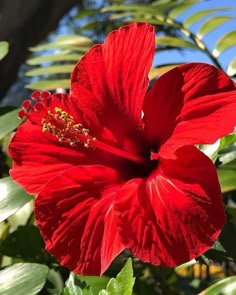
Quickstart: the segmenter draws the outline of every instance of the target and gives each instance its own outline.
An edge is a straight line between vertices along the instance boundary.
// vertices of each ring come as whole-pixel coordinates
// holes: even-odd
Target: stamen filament
[[[109,145],[97,140],[94,140],[93,142],[93,146],[101,150],[103,150],[110,153],[115,155],[132,161],[142,165],[146,165],[147,164],[145,159],[137,155],[133,154],[130,153],[124,150],[122,150],[113,146]]]

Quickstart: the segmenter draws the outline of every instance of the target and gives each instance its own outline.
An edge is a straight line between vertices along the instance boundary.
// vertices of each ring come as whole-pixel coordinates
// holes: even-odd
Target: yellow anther
[[[68,144],[72,147],[76,146],[81,143],[87,148],[92,147],[91,142],[96,140],[89,135],[89,129],[83,128],[82,124],[75,122],[74,117],[70,115],[65,111],[58,107],[55,107],[53,111],[49,110],[47,112],[47,116],[42,119],[42,132],[48,132],[56,137],[58,141],[63,143]]]

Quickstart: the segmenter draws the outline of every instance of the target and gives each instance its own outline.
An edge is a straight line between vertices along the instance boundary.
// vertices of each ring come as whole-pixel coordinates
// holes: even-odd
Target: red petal
[[[177,160],[171,160],[161,159],[158,168],[144,181],[140,179],[135,179],[127,183],[117,196],[115,207],[118,218],[118,226],[122,241],[126,247],[130,249],[135,256],[146,262],[150,262],[157,265],[161,264],[165,266],[172,267],[190,260],[208,250],[217,238],[225,222],[225,217],[223,209],[219,184],[214,166],[208,158],[194,147],[184,147],[177,150]]]
[[[200,144],[213,143],[219,138],[231,132],[236,124],[236,89],[234,83],[221,71],[211,65],[200,63],[191,63],[177,67],[159,78],[145,99],[144,106],[145,119],[147,136],[152,144],[158,146],[167,141],[168,145],[173,149],[173,146],[178,146]],[[163,155],[167,152],[167,146],[162,146]]]
[[[80,274],[95,275],[101,274],[105,271],[112,261],[124,248],[120,240],[116,226],[116,222],[113,210],[113,201],[116,191],[119,187],[117,183],[120,181],[119,176],[115,170],[102,166],[81,166],[67,171],[59,176],[52,179],[40,193],[35,202],[35,208],[36,220],[46,244],[46,249],[53,254],[60,263],[75,272]]]
[[[143,100],[148,86],[148,74],[152,63],[154,52],[154,27],[144,23],[136,23],[122,27],[120,29],[109,34],[103,45],[97,45],[87,52],[76,66],[72,74],[71,79],[72,83],[71,88],[71,95],[78,98],[78,103],[81,109],[93,111],[96,115],[101,125],[107,127],[112,132],[123,147],[131,152],[136,152],[137,144],[133,144],[133,141],[141,142],[139,133],[137,130],[137,125],[141,125],[141,113],[143,104]]]
[[[13,160],[13,168],[10,172],[14,180],[24,187],[24,189],[30,193],[35,194],[52,178],[68,169],[78,165],[91,163],[96,155],[96,151],[91,151],[81,146],[77,150],[59,143],[56,137],[42,132],[41,114],[38,112],[33,112],[29,114],[29,119],[19,127],[9,146],[9,152]],[[64,94],[52,96],[50,102],[51,105],[60,106],[66,111],[77,119],[80,120],[79,113],[74,111],[74,104],[70,101],[68,96]],[[80,121],[76,123],[81,123]]]

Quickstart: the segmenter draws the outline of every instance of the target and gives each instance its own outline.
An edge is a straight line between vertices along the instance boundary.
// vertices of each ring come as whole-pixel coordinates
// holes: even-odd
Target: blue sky
[[[217,12],[210,15],[210,16],[223,15],[229,15],[235,18],[231,20],[222,25],[215,30],[205,36],[203,39],[208,48],[212,51],[218,39],[228,32],[236,29],[236,0],[222,0],[224,1],[216,0],[209,0],[202,2],[201,1],[189,9],[178,17],[177,16],[177,20],[183,21],[189,16],[193,14],[198,11],[205,9],[210,9],[220,7],[231,7],[234,9],[224,12]],[[210,59],[203,53],[194,50],[184,50],[183,52],[173,51],[169,52],[165,52],[159,53],[155,60],[158,64],[162,64],[166,62],[170,63],[173,62],[181,62],[199,61],[212,63]],[[228,65],[233,58],[236,58],[236,45],[221,54],[218,58],[219,61],[226,71]],[[196,33],[201,24],[209,18],[209,16],[204,18],[200,21],[191,26],[190,29],[192,32]],[[162,62],[158,62],[159,59]]]

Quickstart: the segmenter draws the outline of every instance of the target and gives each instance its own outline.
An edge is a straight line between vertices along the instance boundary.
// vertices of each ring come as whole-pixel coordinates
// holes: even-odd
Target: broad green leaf
[[[218,40],[212,54],[213,54],[214,57],[218,57],[221,53],[233,46],[236,45],[236,30],[235,30],[226,34]]]
[[[84,295],[83,291],[77,284],[76,286],[75,279],[75,275],[74,273],[70,273],[70,275],[67,281],[66,282],[65,287],[63,291],[62,295]]]
[[[74,64],[63,64],[61,65],[57,65],[45,67],[42,67],[27,71],[26,74],[26,76],[36,76],[41,75],[56,74],[67,73],[71,73],[72,69],[74,68]]]
[[[68,89],[70,86],[70,79],[59,79],[55,80],[41,80],[34,82],[31,83],[26,85],[25,87],[34,90],[54,90],[58,88]]]
[[[4,240],[0,241],[0,251],[1,255],[3,255],[15,258],[19,258],[29,262],[34,262],[43,263],[50,259],[48,254],[44,250],[44,243],[39,231],[38,227],[34,225],[23,226],[21,225],[14,231],[9,234]]]
[[[218,152],[220,147],[220,140],[218,140],[213,144],[208,144],[198,145],[199,149],[206,155],[214,162],[215,162],[218,156]]]
[[[31,200],[32,196],[29,195],[18,185],[9,177],[5,177],[5,178],[0,179],[0,190],[1,194],[0,195],[0,222],[4,220],[13,214],[25,204]]]
[[[193,43],[184,39],[179,37],[165,36],[158,36],[160,37],[156,37],[156,44],[159,45],[166,46],[177,47],[186,48],[191,48],[198,49],[198,47]]]
[[[102,290],[99,294],[100,295],[131,295],[132,293],[133,288],[135,280],[133,276],[132,261],[130,257],[123,268],[117,276],[116,278],[111,278],[107,286],[106,290]]]
[[[223,137],[222,139],[221,137],[220,144],[220,152],[222,149],[226,149],[225,148],[230,146],[235,143],[236,143],[236,133],[232,133],[228,135]]]
[[[2,60],[7,54],[9,49],[9,45],[8,42],[4,41],[1,41],[0,44],[0,60]]]
[[[236,58],[234,58],[230,63],[227,69],[227,74],[232,77],[232,76],[236,75]]]
[[[236,190],[236,169],[234,168],[227,168],[228,163],[226,165],[221,168],[220,166],[217,170],[217,172],[221,188],[221,190],[223,193],[228,192],[234,190]]]
[[[200,293],[199,295],[235,295],[236,293],[236,276],[232,276],[225,279],[221,280],[213,285],[209,287]]]
[[[201,39],[207,34],[214,30],[223,24],[232,19],[232,17],[228,16],[217,16],[210,18],[205,21],[200,27],[197,33],[197,37],[200,39]]]
[[[54,295],[62,295],[62,292],[64,288],[64,280],[60,271],[59,270],[57,271],[53,269],[50,269],[48,273],[47,280],[47,282],[49,282],[48,286],[46,288],[49,292],[47,293]]]
[[[91,39],[88,38],[83,36],[73,35],[63,35],[65,36],[60,36],[53,42],[41,45],[40,45],[30,48],[31,51],[39,51],[57,48],[63,48],[68,47],[69,50],[71,45],[75,46],[76,45],[77,50],[83,52],[87,50],[91,45],[92,44]]]
[[[227,7],[223,7],[221,8],[217,8],[204,10],[198,11],[192,15],[187,18],[184,22],[184,26],[188,28],[193,24],[197,22],[206,16],[207,16],[212,13],[220,11],[225,11],[231,9]]]
[[[200,1],[198,0],[184,0],[182,3],[178,4],[176,4],[176,7],[172,9],[171,10],[170,15],[169,13],[169,17],[174,18],[175,18],[184,12],[192,6],[198,2]]]
[[[16,109],[14,110],[9,112],[1,116],[0,117],[0,139],[1,139],[6,135],[16,129],[22,122],[23,121],[18,118],[18,113],[20,109]]]
[[[224,153],[220,153],[219,155],[219,159],[221,164],[220,168],[225,169],[226,166],[226,168],[229,167],[225,165],[227,165],[234,161],[236,158],[236,147],[234,146],[231,151],[228,151]],[[236,167],[231,168],[233,169],[236,168]],[[229,169],[231,169],[230,166]]]
[[[82,284],[86,283],[86,285],[90,287],[89,289],[92,294],[94,295],[98,295],[100,291],[101,290],[106,287],[109,281],[109,278],[105,276],[100,277],[98,276],[83,276],[77,275],[76,277]],[[83,290],[84,292],[84,289]]]
[[[46,281],[47,275],[49,270],[47,266],[33,263],[18,263],[4,269],[0,271],[0,290],[1,294],[8,295],[31,295],[38,294],[42,289]]]
[[[63,51],[63,52],[46,55],[44,56],[34,57],[27,60],[27,64],[32,65],[41,65],[42,63],[51,62],[71,61],[77,62],[82,56],[81,54],[71,54],[71,53],[67,51],[68,52]]]
[[[67,280],[65,290],[64,288],[63,295],[98,295],[98,294],[102,289],[106,287],[109,281],[109,278],[105,276],[100,277],[96,276],[85,276],[75,275],[74,273],[70,273],[69,279]]]

